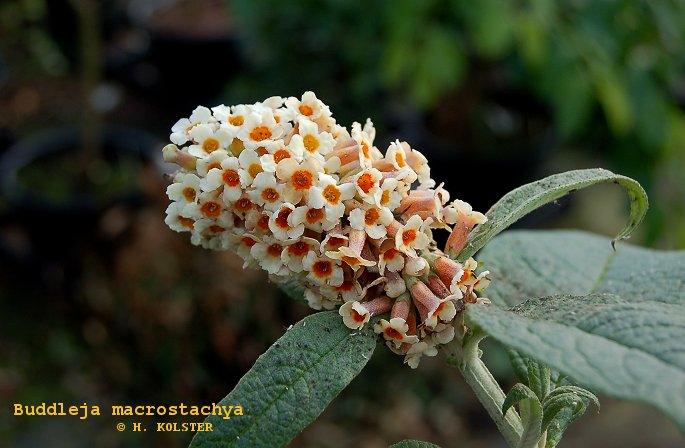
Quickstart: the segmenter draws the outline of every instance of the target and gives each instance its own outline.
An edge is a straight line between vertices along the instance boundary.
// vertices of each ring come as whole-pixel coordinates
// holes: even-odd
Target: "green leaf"
[[[561,409],[547,427],[547,435],[545,448],[553,448],[559,443],[564,433],[570,424],[578,418],[583,415],[588,405],[583,401],[584,408],[573,409],[568,407]]]
[[[628,223],[615,237],[614,241],[627,238],[642,220],[648,207],[648,200],[644,189],[634,180],[603,169],[586,169],[567,172],[553,175],[532,183],[524,185],[508,193],[494,205],[490,209],[486,214],[488,222],[478,226],[470,233],[465,246],[456,258],[463,261],[474,254],[496,235],[504,230],[516,221],[530,212],[571,192],[600,183],[615,183],[621,185],[627,190],[630,200],[630,217]]]
[[[228,421],[219,416],[210,416],[205,421],[212,424],[214,431],[197,433],[191,443],[190,447],[273,447],[284,446],[319,415],[333,399],[363,368],[375,349],[376,339],[370,325],[361,331],[351,331],[342,324],[340,317],[336,311],[326,311],[309,316],[298,323],[258,358],[254,366],[238,383],[232,392],[221,401],[219,405],[242,405],[245,416],[232,416]]]
[[[415,440],[407,439],[409,440],[404,440],[394,444],[389,447],[391,448],[440,448],[439,446],[429,442]]]
[[[609,239],[585,232],[573,231],[510,231],[492,240],[479,254],[479,258],[491,272],[492,284],[487,290],[488,295],[495,303],[513,305],[529,298],[562,294],[584,295],[594,292],[613,293],[630,302],[647,302],[656,301],[674,304],[685,304],[685,251],[659,251],[620,244],[613,252]]]
[[[523,430],[519,441],[516,447],[524,447],[535,446],[540,438],[542,432],[541,427],[543,415],[542,406],[540,401],[535,393],[528,387],[521,383],[517,383],[510,391],[507,395],[502,406],[502,412],[505,416],[506,413],[513,405],[518,403],[523,426]]]
[[[528,375],[527,364],[528,358],[523,356],[517,351],[507,347],[506,349],[509,356],[510,361],[515,374],[519,381],[524,382],[528,382]]]
[[[562,415],[569,420],[574,420],[583,415],[588,406],[582,398],[574,394],[563,394],[561,395],[557,395],[547,402],[543,409],[542,432],[548,429],[550,425]]]
[[[570,376],[577,382],[599,392],[621,398],[639,401],[653,405],[671,417],[685,432],[685,347],[682,343],[685,338],[685,307],[676,304],[656,302],[644,303],[629,303],[611,295],[599,294],[586,297],[555,296],[524,302],[513,311],[491,306],[467,306],[466,315],[468,324],[480,328],[495,339]]]
[[[542,431],[547,430],[551,423],[555,420],[562,414],[568,416],[569,420],[567,424],[579,417],[584,413],[587,408],[587,402],[593,402],[599,411],[600,405],[599,400],[592,392],[576,386],[563,386],[556,389],[546,397],[543,403],[543,412]],[[569,408],[570,413],[561,413],[565,408]]]
[[[535,393],[529,387],[522,383],[515,384],[507,395],[502,406],[502,411],[503,415],[506,414],[509,409],[516,404],[526,399],[537,400],[539,404],[540,401]]]
[[[527,363],[528,381],[528,385],[538,398],[540,401],[544,400],[550,391],[551,381],[551,372],[549,368],[533,359],[529,359]]]

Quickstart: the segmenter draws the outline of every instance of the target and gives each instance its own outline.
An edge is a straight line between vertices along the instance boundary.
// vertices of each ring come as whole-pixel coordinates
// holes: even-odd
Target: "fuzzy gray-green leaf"
[[[243,446],[248,447],[275,447],[284,446],[319,415],[333,399],[363,368],[372,354],[376,344],[375,336],[369,325],[362,331],[352,331],[343,325],[337,311],[327,311],[308,316],[290,329],[262,355],[258,358],[251,370],[240,380],[232,392],[221,401],[221,405],[241,405],[244,409],[244,416],[232,416],[230,420],[225,420],[220,416],[210,416],[205,421],[213,425],[213,431],[197,433],[191,443],[191,447],[208,448]]]
[[[559,317],[572,315],[574,302],[581,304],[586,298],[552,297],[538,300],[530,317],[521,316],[525,305],[518,307],[518,313],[493,306],[467,306],[466,315],[468,324],[481,328],[495,339],[572,377],[575,381],[596,391],[617,397],[652,404],[671,417],[685,432],[685,370],[682,363],[684,352],[682,341],[685,330],[683,323],[685,307],[663,303],[635,304],[616,302],[615,296],[597,295],[588,300],[596,303],[597,313],[592,313],[590,305],[582,309],[582,319],[566,320]],[[638,336],[653,334],[660,339],[658,344],[655,338],[644,344]],[[542,306],[550,310],[549,319],[544,319],[540,310]],[[649,305],[633,309],[632,305]],[[605,297],[607,303],[602,303],[601,297]]]
[[[473,232],[469,235],[465,246],[456,258],[462,261],[473,255],[495,236],[519,219],[534,210],[571,192],[597,184],[604,183],[616,183],[625,188],[629,196],[630,202],[630,214],[628,222],[616,236],[613,241],[627,238],[643,219],[648,207],[648,201],[646,193],[639,183],[630,178],[615,174],[605,169],[588,169],[571,171],[550,176],[535,182],[524,185],[508,193],[490,208],[486,214],[488,221],[476,227]]]
[[[515,384],[507,395],[503,403],[502,408],[502,414],[505,415],[510,408],[521,401],[525,399],[537,400],[539,404],[539,400],[536,395],[529,387],[522,383]]]
[[[654,301],[685,305],[685,251],[660,251],[620,244],[613,252],[609,238],[578,231],[509,231],[492,240],[479,255],[479,261],[484,262],[493,281],[486,293],[495,303],[513,305],[530,298],[562,294],[586,295],[595,292],[618,294],[625,302],[650,302]]]
[[[529,358],[527,363],[528,385],[541,401],[546,397],[550,390],[551,382],[551,372],[549,368],[533,359]]]

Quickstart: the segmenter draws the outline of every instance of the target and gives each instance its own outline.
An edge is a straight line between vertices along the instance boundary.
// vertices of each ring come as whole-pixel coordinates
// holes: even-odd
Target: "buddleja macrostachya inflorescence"
[[[474,211],[465,201],[451,200],[449,192],[431,178],[427,158],[404,142],[394,141],[383,154],[374,144],[375,130],[371,121],[353,123],[350,129],[336,123],[329,108],[310,91],[299,98],[272,97],[256,104],[196,108],[190,117],[181,119],[173,126],[169,144],[163,149],[164,159],[180,166],[166,192],[171,201],[164,220],[172,230],[189,233],[193,244],[209,249],[235,251],[244,261],[244,267],[264,269],[275,282],[295,281],[304,288],[307,303],[316,310],[338,307],[345,326],[360,330],[375,315],[390,314],[373,325],[375,332],[381,334],[390,350],[405,357],[405,363],[416,369],[422,356],[435,356],[438,346],[450,342],[455,336],[454,320],[466,303],[487,303],[479,294],[490,282],[487,271],[476,273],[479,264],[471,258],[459,264],[437,248],[432,231],[442,229],[450,232],[446,247],[456,254],[463,247],[470,230],[486,221],[484,215]]]

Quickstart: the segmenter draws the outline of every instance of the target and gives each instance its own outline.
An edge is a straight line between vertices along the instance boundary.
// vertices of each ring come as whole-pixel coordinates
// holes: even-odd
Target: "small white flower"
[[[250,252],[252,256],[258,261],[260,266],[270,274],[280,274],[282,269],[288,270],[284,265],[281,257],[284,249],[282,242],[258,242],[252,246]],[[287,271],[282,274],[285,275]]]
[[[394,210],[398,208],[402,199],[405,195],[405,183],[393,178],[387,178],[381,184],[381,194],[379,202],[380,206],[389,208],[390,210]]]
[[[190,130],[190,135],[195,144],[191,145],[188,149],[189,154],[199,158],[205,158],[215,151],[224,149],[225,150],[231,142],[233,137],[228,130],[220,128],[215,131],[212,126],[207,124],[198,124]]]
[[[408,166],[406,159],[406,154],[403,145],[397,140],[389,146],[385,155],[386,160],[388,160],[396,170],[402,169]]]
[[[322,163],[325,161],[324,157],[332,151],[336,143],[331,134],[327,132],[319,132],[318,127],[315,123],[306,119],[299,119],[299,134],[293,135],[289,146],[295,151],[305,154],[304,156],[315,157]]]
[[[328,220],[324,208],[315,208],[305,205],[296,208],[290,216],[288,221],[291,226],[301,225],[316,232],[319,232],[331,230],[335,226],[337,222],[332,220]]]
[[[359,329],[370,320],[371,314],[359,301],[348,301],[339,308],[339,313],[343,318],[343,322],[349,329]]]
[[[281,140],[277,140],[265,146],[266,153],[260,156],[260,162],[264,171],[275,173],[278,165],[283,159],[293,158],[299,162],[302,161],[302,155],[295,152]]]
[[[271,141],[279,139],[283,134],[283,127],[276,122],[271,111],[265,111],[261,114],[252,112],[247,116],[237,135],[244,144],[246,149],[252,149],[269,144]]]
[[[381,172],[374,168],[361,171],[354,178],[354,184],[358,194],[364,202],[377,205],[380,205],[380,201],[382,194],[380,183],[383,177]]]
[[[309,306],[313,309],[317,310],[326,309],[328,310],[333,309],[337,305],[337,301],[323,295],[318,288],[305,288],[305,298]]]
[[[404,266],[405,262],[405,258],[404,254],[393,247],[391,247],[386,250],[381,252],[379,256],[379,261],[378,265],[380,274],[383,275],[386,269],[391,272],[398,272],[402,270]]]
[[[282,193],[285,185],[277,183],[276,179],[273,173],[264,172],[260,172],[254,179],[252,186],[255,189],[248,193],[253,203],[263,206],[267,210],[273,211],[279,208],[282,203]]]
[[[182,145],[186,143],[190,140],[190,131],[196,126],[200,124],[208,124],[214,121],[210,110],[203,106],[198,106],[193,112],[189,118],[183,118],[176,122],[172,128],[172,133],[170,136],[170,140],[177,145]]]
[[[287,184],[284,193],[284,199],[294,204],[299,203],[303,196],[308,193],[318,180],[318,175],[321,170],[321,165],[313,159],[306,159],[300,163],[293,158],[286,158],[279,163],[276,170],[276,176]]]
[[[292,110],[294,114],[306,117],[310,120],[314,120],[320,117],[329,117],[331,114],[330,109],[324,103],[319,100],[313,92],[307,90],[303,95],[301,100],[295,97],[291,97],[285,100],[285,104],[288,109]]]
[[[240,165],[242,169],[241,174],[241,182],[243,186],[250,186],[257,175],[263,171],[259,156],[255,150],[244,149],[240,154],[238,158]]]
[[[298,273],[304,271],[303,262],[304,257],[311,251],[319,251],[319,242],[311,238],[303,237],[298,240],[290,242],[286,245],[285,249],[282,254],[282,262],[292,271]]]
[[[344,274],[338,260],[333,260],[325,256],[318,256],[315,251],[310,251],[305,257],[303,261],[304,270],[308,272],[307,278],[315,284],[320,285],[338,286],[342,284],[344,280]]]
[[[417,257],[416,249],[420,249],[419,250],[427,248],[430,241],[424,230],[431,223],[430,219],[425,221],[415,214],[407,222],[407,223],[398,230],[395,237],[395,248],[409,256]]]
[[[285,241],[299,238],[304,232],[304,225],[302,224],[291,225],[289,219],[295,208],[291,203],[286,202],[281,204],[277,210],[271,214],[268,225],[274,236],[277,240]]]
[[[169,185],[166,192],[168,197],[171,201],[177,201],[184,205],[195,202],[200,189],[201,179],[193,173],[185,173],[180,180]]]
[[[223,199],[226,204],[237,200],[242,196],[243,192],[241,179],[243,178],[242,174],[244,170],[240,166],[237,157],[225,157],[218,167],[210,169],[206,176],[200,184],[203,191],[214,191],[223,186]]]
[[[426,356],[431,357],[436,356],[438,352],[436,346],[431,342],[422,341],[412,345],[407,352],[404,361],[410,368],[415,369],[417,368],[420,362],[422,356]]]
[[[419,340],[418,336],[414,335],[408,335],[409,327],[405,319],[400,317],[396,317],[389,320],[381,319],[374,327],[375,333],[382,334],[385,340],[390,341],[398,348],[404,343],[413,344],[417,343]]]
[[[165,212],[166,214],[165,223],[173,230],[177,232],[189,232],[193,230],[195,223],[195,219],[183,216],[183,211],[186,205],[178,202],[172,202],[167,208]]]
[[[355,188],[353,184],[348,183],[337,185],[336,180],[332,177],[323,173],[319,173],[318,182],[310,191],[308,203],[312,208],[325,209],[325,219],[329,221],[338,221],[343,215],[345,211],[345,206],[343,202],[353,198],[355,194]]]
[[[205,177],[210,170],[216,168],[220,168],[223,161],[228,157],[229,157],[229,153],[225,150],[220,149],[211,153],[208,157],[197,159],[196,166],[197,174],[201,177]]]
[[[387,234],[386,226],[393,222],[394,218],[392,213],[388,208],[384,207],[379,208],[368,204],[362,207],[354,209],[350,212],[349,219],[350,225],[353,229],[360,230],[364,230],[371,239],[379,239],[385,237]]]

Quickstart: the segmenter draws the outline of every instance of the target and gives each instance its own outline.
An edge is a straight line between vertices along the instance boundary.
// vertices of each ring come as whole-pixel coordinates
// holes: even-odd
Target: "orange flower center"
[[[370,173],[363,173],[357,180],[357,184],[360,188],[365,194],[368,194],[374,186],[374,182]]]
[[[246,212],[252,209],[253,204],[252,203],[248,198],[242,198],[238,200],[237,200],[234,205],[235,209],[240,212]]]
[[[363,315],[357,312],[356,310],[352,309],[352,316],[355,321],[359,323],[361,323],[365,321],[365,315]]]
[[[211,137],[206,139],[205,140],[202,145],[202,149],[207,153],[210,153],[220,148],[220,142],[216,139]]]
[[[226,170],[225,170],[222,176],[223,180],[225,184],[231,187],[235,187],[239,185],[240,181],[240,177],[237,171],[236,171],[232,169],[228,169]]]
[[[323,190],[322,194],[325,199],[332,205],[336,205],[339,201],[341,193],[334,185],[330,184]]]
[[[272,203],[278,200],[280,196],[280,195],[276,189],[268,187],[263,190],[261,195],[264,200],[268,202]]]
[[[313,153],[319,147],[320,143],[318,139],[310,134],[307,134],[307,135],[303,137],[303,144],[306,149],[311,153]]]
[[[397,152],[395,156],[395,159],[399,167],[401,168],[406,166],[406,162],[402,154],[403,153]]]
[[[338,237],[331,237],[328,241],[328,245],[329,245],[333,247],[338,247],[344,244],[345,240],[344,238]]]
[[[445,302],[441,302],[436,309],[433,314],[434,315],[436,316],[439,315],[444,308],[445,304]]]
[[[272,132],[270,130],[267,126],[256,126],[249,134],[250,138],[254,141],[262,141],[268,139],[272,136]]]
[[[390,199],[390,190],[384,190],[382,193],[381,199],[380,201],[381,205],[385,206],[389,203]]]
[[[291,254],[299,257],[305,255],[309,250],[309,244],[306,243],[302,241],[298,241],[288,247],[288,252]]]
[[[293,173],[291,177],[291,181],[296,190],[308,190],[312,185],[312,175],[310,172],[303,170],[298,170]]]
[[[185,227],[192,229],[194,228],[194,224],[195,222],[193,219],[184,217],[179,217],[178,219],[180,224]]]
[[[274,154],[274,160],[277,164],[284,159],[289,158],[291,157],[290,153],[287,150],[283,149],[278,149]]]
[[[268,152],[265,147],[261,146],[255,150],[258,155],[261,156],[262,156],[268,153]]]
[[[208,172],[212,169],[221,169],[221,165],[217,162],[215,162],[207,166],[207,172]]]
[[[258,174],[263,171],[263,169],[261,165],[257,163],[253,163],[248,169],[248,173],[254,178]]]
[[[348,281],[344,281],[340,286],[336,288],[339,292],[340,291],[348,292],[352,290],[354,285],[352,281],[346,280]]]
[[[268,228],[269,217],[266,215],[262,215],[259,219],[257,223],[258,227],[264,230],[268,230],[269,226]]]
[[[240,241],[248,247],[251,247],[255,245],[256,243],[257,242],[253,239],[249,237],[243,237]]]
[[[395,255],[399,252],[395,249],[391,248],[384,252],[382,256],[385,261],[388,261],[395,257]]]
[[[333,269],[333,264],[329,261],[322,260],[314,263],[312,270],[316,276],[320,278],[324,278],[328,277],[332,275]]]
[[[368,159],[369,158],[370,158],[369,150],[369,146],[367,142],[366,141],[362,141],[361,147],[362,149],[363,156]]]
[[[323,210],[321,209],[317,209],[311,208],[307,211],[306,215],[306,219],[309,224],[314,224],[318,222],[324,218],[325,214]]]
[[[407,230],[403,231],[402,236],[402,240],[403,244],[408,245],[415,241],[416,237],[416,230],[412,229]]]
[[[206,216],[211,218],[215,218],[219,216],[222,210],[221,204],[212,201],[208,201],[203,204],[201,208],[201,212]]]
[[[306,116],[310,116],[313,114],[313,110],[310,106],[305,104],[301,104],[298,109],[301,114]]]
[[[374,225],[380,217],[380,215],[378,211],[374,208],[371,208],[366,211],[364,216],[365,222],[366,225],[369,226]]]
[[[292,212],[293,211],[289,208],[284,208],[279,211],[279,212],[276,218],[275,219],[276,224],[281,228],[285,229],[289,227],[287,219]]]
[[[403,335],[397,330],[391,327],[387,327],[384,332],[387,338],[392,339],[399,340],[403,339]]]
[[[280,257],[282,252],[282,246],[276,243],[275,243],[268,246],[267,251],[268,254],[273,257]]]
[[[229,150],[230,150],[232,154],[236,156],[240,154],[240,152],[244,149],[244,145],[242,141],[238,138],[234,138],[229,146]]]
[[[244,124],[244,117],[239,115],[237,116],[229,116],[228,119],[229,123],[234,126],[240,126]]]
[[[211,232],[216,233],[221,233],[225,231],[226,230],[224,227],[217,225],[211,225],[209,228]]]
[[[187,202],[192,202],[195,200],[196,196],[196,190],[191,187],[185,187],[187,188],[183,189],[182,193]]]

